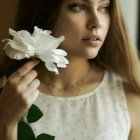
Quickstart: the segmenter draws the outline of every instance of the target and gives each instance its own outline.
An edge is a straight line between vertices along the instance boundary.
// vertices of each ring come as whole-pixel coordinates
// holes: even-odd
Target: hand
[[[0,96],[0,123],[3,123],[8,125],[18,123],[18,122],[27,110],[27,108],[28,110],[34,101],[35,101],[39,94],[38,88],[40,84],[40,82],[37,78],[36,80],[37,74],[38,73],[34,70],[32,69],[40,62],[36,60],[37,61],[32,61],[28,62],[11,75],[10,76],[7,81],[5,87],[4,87]]]

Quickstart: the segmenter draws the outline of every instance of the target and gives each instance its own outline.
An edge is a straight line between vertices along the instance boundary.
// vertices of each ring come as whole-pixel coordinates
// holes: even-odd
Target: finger
[[[36,90],[32,92],[33,93],[29,95],[32,97],[31,100],[32,103],[36,100],[40,92],[37,88]]]
[[[15,72],[9,77],[14,77],[18,78],[18,79],[22,77],[26,74],[37,65],[38,65],[40,61],[38,60],[33,60],[35,61],[30,61],[25,64]]]
[[[37,79],[35,79],[26,87],[25,92],[27,95],[30,94],[38,88],[40,84],[40,81]]]
[[[28,84],[30,84],[33,80],[34,79],[37,77],[37,72],[34,70],[32,70],[28,72],[20,81],[20,85],[23,86],[28,86]]]

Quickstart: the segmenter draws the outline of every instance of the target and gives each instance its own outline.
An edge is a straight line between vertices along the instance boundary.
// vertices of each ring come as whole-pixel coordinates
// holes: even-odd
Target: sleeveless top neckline
[[[103,78],[102,82],[98,86],[97,88],[92,90],[86,94],[78,96],[72,97],[56,97],[48,95],[41,93],[34,103],[34,104],[38,106],[43,113],[43,117],[35,123],[31,123],[29,124],[32,128],[37,138],[38,134],[45,133],[55,136],[55,140],[128,140],[129,135],[131,126],[130,121],[127,105],[125,94],[123,89],[122,80],[119,76],[113,73],[106,71]]]
[[[93,89],[92,89],[85,93],[81,95],[75,96],[66,97],[62,97],[56,96],[48,95],[45,93],[40,92],[41,96],[44,96],[44,99],[46,97],[52,99],[50,98],[55,99],[62,101],[68,100],[66,101],[71,100],[75,100],[88,97],[91,96],[92,96],[98,92],[99,89],[100,91],[100,89],[104,84],[106,80],[108,72],[107,74],[107,70],[106,72],[105,70],[101,81],[99,84],[100,85],[96,85],[98,86],[96,87]]]

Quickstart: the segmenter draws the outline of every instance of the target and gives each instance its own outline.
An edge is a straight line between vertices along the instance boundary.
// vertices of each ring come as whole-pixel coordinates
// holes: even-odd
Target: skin
[[[40,83],[38,79],[36,79],[37,73],[33,68],[40,62],[38,61],[30,61],[24,65],[10,76],[8,79],[4,89],[3,90],[0,97],[0,112],[2,112],[0,118],[1,116],[0,123],[0,135],[3,140],[16,140],[17,138],[17,126],[18,122],[20,119],[33,103],[39,94],[39,92],[37,88],[39,87]],[[19,74],[20,72],[22,75],[21,77]]]
[[[51,73],[44,69],[40,71],[39,67],[35,69],[39,62],[34,61],[30,61],[15,72],[9,77],[5,87],[2,92],[2,96],[0,96],[0,112],[4,112],[1,114],[0,127],[0,134],[3,140],[17,140],[17,124],[19,120],[28,109],[38,96],[39,92],[38,89],[45,93],[48,91],[47,85],[45,85],[42,78],[37,79],[37,76],[40,77],[42,76],[47,78],[51,75],[52,82],[58,87],[62,89],[61,92],[54,92],[58,89],[54,88],[53,87],[52,92],[56,93],[54,96],[74,96],[73,92],[69,91],[66,95],[65,92],[65,88],[69,87],[69,86],[74,84],[81,79],[83,75],[87,75],[86,76],[84,85],[81,90],[85,92],[96,87],[100,82],[102,78],[104,72],[102,69],[95,65],[90,66],[87,59],[91,59],[97,56],[99,51],[102,46],[107,34],[109,28],[110,22],[110,18],[108,8],[109,0],[99,2],[99,0],[89,0],[85,1],[79,0],[65,0],[60,11],[59,16],[52,30],[55,36],[59,36],[64,35],[66,40],[61,44],[60,48],[66,50],[68,54],[68,59],[70,63],[66,69],[59,69],[60,74],[57,76]],[[82,41],[82,39],[88,36],[92,36],[93,35],[99,35],[101,40],[99,44],[95,47],[92,46],[91,43]],[[133,130],[129,140],[136,140],[140,139],[138,135],[139,126],[135,124],[139,122],[133,123],[135,119],[131,119],[134,126],[132,125]],[[135,108],[131,107],[134,105],[139,105],[139,101],[137,98],[137,103],[133,101],[131,97],[127,96],[128,102],[130,99],[130,106],[129,104],[130,113],[135,114],[131,111]],[[129,86],[124,86],[126,93],[131,90],[127,90]],[[138,110],[139,109],[135,109],[136,116],[140,114]],[[68,6],[74,3],[71,10]],[[23,74],[20,77],[18,73]],[[79,5],[75,5],[76,2]],[[137,116],[137,120],[139,120]]]
[[[59,47],[67,51],[68,55],[68,59],[70,63],[67,68],[68,69],[59,69],[60,73],[58,76],[54,75],[52,75],[53,83],[58,87],[62,89],[66,89],[69,85],[72,85],[81,79],[82,75],[86,75],[87,72],[90,66],[87,59],[95,58],[97,55],[104,41],[110,26],[109,6],[110,2],[109,0],[99,2],[99,0],[81,1],[83,0],[65,0],[63,4],[62,5],[58,18],[52,30],[54,35],[58,37],[62,35],[66,36],[64,41]],[[84,42],[83,39],[90,36],[94,36],[92,35],[97,35],[99,36],[101,40],[97,46],[96,47],[87,42]],[[96,80],[97,69],[96,71],[94,67],[93,70],[93,74]],[[62,93],[61,93],[60,94],[64,96],[66,95]],[[57,96],[59,96],[59,94],[57,91]],[[77,68],[77,64],[79,65]],[[45,71],[44,74],[42,75],[45,75]],[[54,87],[53,90],[55,91]],[[72,96],[72,92],[71,95],[69,96]],[[80,68],[78,67],[81,66]],[[96,67],[98,66],[93,66]],[[102,72],[101,75],[103,74]]]
[[[60,11],[58,20],[57,21],[53,30],[53,33],[57,36],[63,35],[66,37],[65,38],[64,42],[59,46],[64,49],[68,52],[68,57],[78,56],[84,59],[90,59],[95,58],[104,41],[108,31],[110,22],[109,12],[109,8],[108,7],[110,2],[111,1],[107,0],[103,2],[99,2],[99,0],[87,0],[89,1],[74,0],[68,1],[70,0],[65,0]],[[89,45],[88,43],[83,41],[82,39],[93,35],[99,35],[101,39],[101,40],[100,44],[96,47],[92,47],[90,43]]]
[[[96,0],[93,0],[87,3],[78,0],[74,0],[70,2],[66,0],[65,1],[62,6],[59,16],[53,30],[55,36],[64,35],[66,39],[60,47],[64,49],[68,52],[68,58],[71,64],[65,69],[60,69],[60,75],[58,76],[52,74],[53,83],[58,86],[65,88],[70,85],[78,81],[84,75],[89,71],[89,64],[86,58],[93,58],[96,56],[104,41],[109,28],[110,19],[108,11],[104,6],[104,2],[100,3]],[[39,93],[38,88],[43,92],[43,83],[40,78],[41,83],[36,79],[37,75],[37,71],[34,70],[34,68],[39,62],[31,61],[23,66],[9,77],[7,82],[2,92],[2,96],[0,98],[0,112],[4,112],[1,114],[0,127],[0,134],[3,140],[15,140],[17,136],[17,124],[19,120],[28,109],[35,100]],[[95,34],[100,35],[101,41],[97,47],[93,47],[88,43],[83,43],[82,38],[86,36],[92,35]],[[98,84],[101,78],[102,74],[100,70],[95,66],[93,69],[94,73],[89,73],[91,74],[86,77],[90,77],[90,75],[94,75],[95,79],[94,82],[94,86]],[[68,5],[75,4],[75,2],[83,5],[82,8],[78,5],[74,6],[74,9],[78,8],[78,12],[74,12],[74,11],[68,8]],[[38,70],[38,74],[42,73],[44,77],[47,71],[41,72]],[[59,92],[57,96],[65,96],[62,89],[61,95]],[[86,90],[90,88],[88,85],[86,88],[81,90]],[[78,63],[82,68],[76,67]],[[84,6],[88,8],[88,10],[83,9]],[[22,76],[19,76],[18,72],[22,74]],[[93,85],[93,81],[91,85],[89,86]],[[5,128],[5,131],[2,130]],[[70,96],[73,94],[69,95]],[[9,108],[10,105],[10,110]],[[4,116],[9,116],[7,117]]]

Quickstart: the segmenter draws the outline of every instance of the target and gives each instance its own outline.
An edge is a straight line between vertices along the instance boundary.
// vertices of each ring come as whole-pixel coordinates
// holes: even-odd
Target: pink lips
[[[96,47],[100,45],[101,41],[101,40],[100,36],[96,35],[92,36],[88,36],[83,38],[82,41],[83,41],[90,44],[91,46]]]

